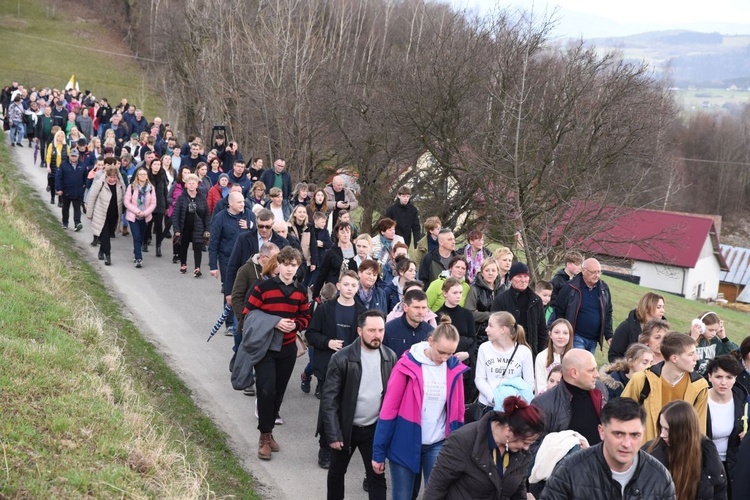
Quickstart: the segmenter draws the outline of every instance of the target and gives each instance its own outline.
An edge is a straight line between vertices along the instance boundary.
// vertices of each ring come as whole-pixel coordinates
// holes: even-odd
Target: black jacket
[[[726,457],[726,466],[729,483],[732,484],[735,478],[735,468],[738,462],[737,457],[741,442],[739,435],[744,431],[743,418],[748,407],[748,394],[746,388],[740,384],[735,383],[732,389],[734,404],[734,426],[729,438]],[[707,429],[706,433],[708,438],[712,440],[712,426],[710,409],[710,405],[707,405]]]
[[[309,345],[314,348],[313,363],[314,375],[320,380],[325,380],[327,368],[331,357],[335,353],[328,346],[329,341],[336,338],[337,328],[336,326],[337,320],[335,312],[337,300],[330,300],[318,306],[313,315],[311,321],[305,334]],[[344,346],[350,345],[358,338],[357,327],[357,319],[361,313],[367,310],[355,300],[354,306],[355,310],[354,315],[354,320],[350,328],[350,337],[344,342]]]
[[[410,202],[404,205],[398,200],[388,208],[386,212],[386,217],[393,219],[396,223],[396,234],[402,236],[406,245],[411,247],[412,237],[413,234],[415,247],[421,237],[420,234],[421,227],[420,226],[418,209]]]
[[[697,491],[696,500],[727,500],[727,482],[723,465],[720,459],[715,446],[711,440],[704,437],[702,441],[702,465],[701,476]],[[660,462],[664,467],[669,468],[668,457],[668,448],[662,440],[650,454]],[[642,447],[647,450],[651,445],[651,440]]]
[[[541,495],[540,500],[658,500],[675,500],[675,490],[670,474],[662,464],[643,450],[638,450],[638,462],[634,476],[627,485],[623,496],[621,485],[612,478],[611,470],[605,460],[603,453],[603,444],[599,443],[569,456],[559,463],[550,477]]]
[[[203,243],[203,233],[209,230],[209,213],[207,199],[200,192],[196,192],[195,201],[196,205],[196,209],[192,234],[190,236],[193,243]],[[173,233],[184,233],[184,229],[190,200],[187,190],[183,191],[176,201],[172,219],[172,229]],[[187,235],[181,234],[182,241],[186,241]]]
[[[492,304],[491,311],[506,311],[511,313],[515,317],[516,321],[520,321],[520,311],[516,301],[520,293],[529,295],[528,304],[528,308],[526,312],[526,324],[522,324],[525,331],[527,341],[531,347],[532,353],[534,357],[542,350],[546,348],[547,342],[547,328],[544,310],[544,306],[539,296],[535,294],[531,288],[526,288],[522,293],[512,287],[510,289],[496,296]]]
[[[426,290],[430,283],[439,277],[442,272],[446,270],[441,261],[438,247],[433,250],[425,254],[420,263],[418,274],[418,278],[424,285]],[[458,254],[454,251],[451,252],[451,258]]]
[[[320,266],[316,281],[313,287],[313,298],[317,298],[323,285],[327,283],[337,284],[344,261],[343,253],[341,249],[338,245],[333,245],[324,255]],[[347,265],[349,270],[357,271],[358,267],[354,258],[347,259]]]
[[[323,387],[320,408],[319,433],[321,429],[321,421],[326,438],[329,443],[340,441],[344,443],[344,449],[349,451],[355,410],[362,376],[361,355],[361,343],[357,341],[335,353],[331,358],[326,375],[326,381]],[[382,344],[379,349],[381,356],[381,379],[384,394],[391,373],[397,361],[395,353]]]
[[[235,242],[228,260],[226,271],[224,289],[228,291],[233,289],[235,279],[238,269],[249,260],[253,256],[259,253],[257,226],[255,228],[245,232],[240,233]],[[270,240],[272,243],[276,244],[279,250],[289,245],[288,241],[274,232],[272,232]]]
[[[570,322],[575,333],[578,313],[581,305],[581,288],[587,286],[583,280],[582,273],[568,281],[561,290],[554,304],[554,312],[556,318],[565,318]],[[609,339],[613,336],[612,325],[612,316],[613,308],[611,294],[607,284],[602,280],[598,281],[599,296],[602,316],[600,333],[598,341],[601,347],[605,339]]]
[[[611,345],[609,346],[608,359],[610,363],[620,358],[623,358],[628,347],[632,344],[637,342],[642,330],[640,322],[635,315],[636,309],[630,311],[627,318],[622,322],[618,326],[614,333]]]
[[[479,500],[499,500],[504,499],[526,500],[526,489],[525,485],[532,456],[527,450],[511,454],[508,466],[502,477],[498,474],[491,455],[488,442],[489,425],[496,412],[488,412],[481,420],[466,425],[451,433],[446,440],[435,464],[426,487],[424,499],[437,499],[460,500],[468,499]]]
[[[161,215],[165,214],[169,205],[168,186],[169,182],[165,172],[162,168],[155,176],[150,169],[148,169],[148,174],[149,180],[155,189],[156,199],[156,207],[153,212],[154,215]]]
[[[552,285],[553,289],[551,298],[550,305],[554,305],[555,300],[561,289],[567,282],[571,279],[565,271],[565,268],[561,268],[561,269],[557,271],[550,281]]]

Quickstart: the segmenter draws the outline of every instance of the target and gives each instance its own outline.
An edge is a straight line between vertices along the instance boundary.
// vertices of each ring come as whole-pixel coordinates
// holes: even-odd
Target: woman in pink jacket
[[[464,415],[464,391],[462,374],[469,369],[453,355],[458,346],[459,334],[446,315],[427,341],[416,343],[398,360],[389,379],[374,437],[372,466],[375,472],[381,475],[384,471],[386,457],[390,461],[392,485],[392,499],[397,500],[410,500],[418,495],[421,474],[426,484],[444,441],[449,434],[463,425]]]
[[[126,190],[124,201],[124,205],[126,209],[126,218],[129,223],[130,228],[133,239],[134,251],[134,260],[136,268],[142,268],[142,246],[143,238],[146,233],[148,222],[151,220],[153,211],[156,207],[156,194],[153,186],[148,179],[148,170],[144,167],[139,167],[135,172],[130,184]]]

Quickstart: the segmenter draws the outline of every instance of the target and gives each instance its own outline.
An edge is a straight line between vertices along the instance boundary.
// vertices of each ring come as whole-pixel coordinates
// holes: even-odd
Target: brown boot
[[[278,443],[275,440],[272,433],[270,433],[269,436],[270,440],[269,442],[270,448],[272,452],[278,452],[280,451],[280,447]]]
[[[257,455],[259,459],[266,460],[271,460],[272,452],[270,442],[271,433],[261,433],[259,441],[259,447]]]
[[[124,236],[128,236],[129,234],[129,230],[127,226],[123,226],[122,231],[122,235]]]

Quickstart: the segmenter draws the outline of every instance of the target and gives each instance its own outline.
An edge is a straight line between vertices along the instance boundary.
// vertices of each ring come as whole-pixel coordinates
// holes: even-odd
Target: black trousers
[[[62,221],[62,225],[67,226],[69,222],[69,218],[70,206],[72,202],[74,213],[74,224],[76,225],[81,222],[81,209],[82,199],[67,198],[63,194]]]
[[[295,365],[297,349],[294,342],[282,347],[280,351],[276,352],[269,351],[263,359],[254,366],[255,370],[258,417],[258,430],[262,433],[270,433],[274,430],[276,416],[279,412],[287,386]]]
[[[203,242],[202,240],[198,242],[191,241],[191,236],[191,233],[181,234],[181,242],[178,253],[181,265],[187,265],[188,246],[192,243],[195,267],[196,268],[200,268],[202,260],[202,252]]]
[[[152,235],[156,235],[156,245],[160,247],[164,238],[164,218],[163,214],[158,214],[154,213],[151,220],[148,223],[146,235],[144,237],[144,242],[151,243],[152,239]]]
[[[327,500],[343,500],[345,496],[345,483],[344,478],[351,459],[356,449],[359,449],[365,468],[368,485],[369,500],[386,500],[386,479],[384,474],[377,474],[373,471],[371,461],[372,461],[373,441],[376,423],[365,427],[352,426],[351,439],[349,450],[331,450],[331,459],[327,477]]]
[[[119,222],[119,217],[115,216],[110,218],[108,217],[105,221],[104,225],[101,232],[99,236],[100,250],[103,254],[108,255],[111,253],[111,238],[115,233],[117,229]]]

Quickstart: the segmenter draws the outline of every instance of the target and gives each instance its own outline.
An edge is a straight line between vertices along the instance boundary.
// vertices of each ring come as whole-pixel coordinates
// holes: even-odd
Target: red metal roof
[[[710,216],[652,210],[602,206],[597,204],[578,202],[574,202],[570,212],[575,221],[575,214],[587,214],[597,213],[597,222],[592,225],[592,232],[585,237],[580,237],[578,242],[569,242],[567,246],[571,248],[577,248],[585,252],[631,260],[637,260],[688,268],[693,268],[697,264],[705,239],[710,237],[718,261],[722,268],[726,270],[726,264],[721,254],[713,220]],[[608,219],[602,214],[615,214]]]

